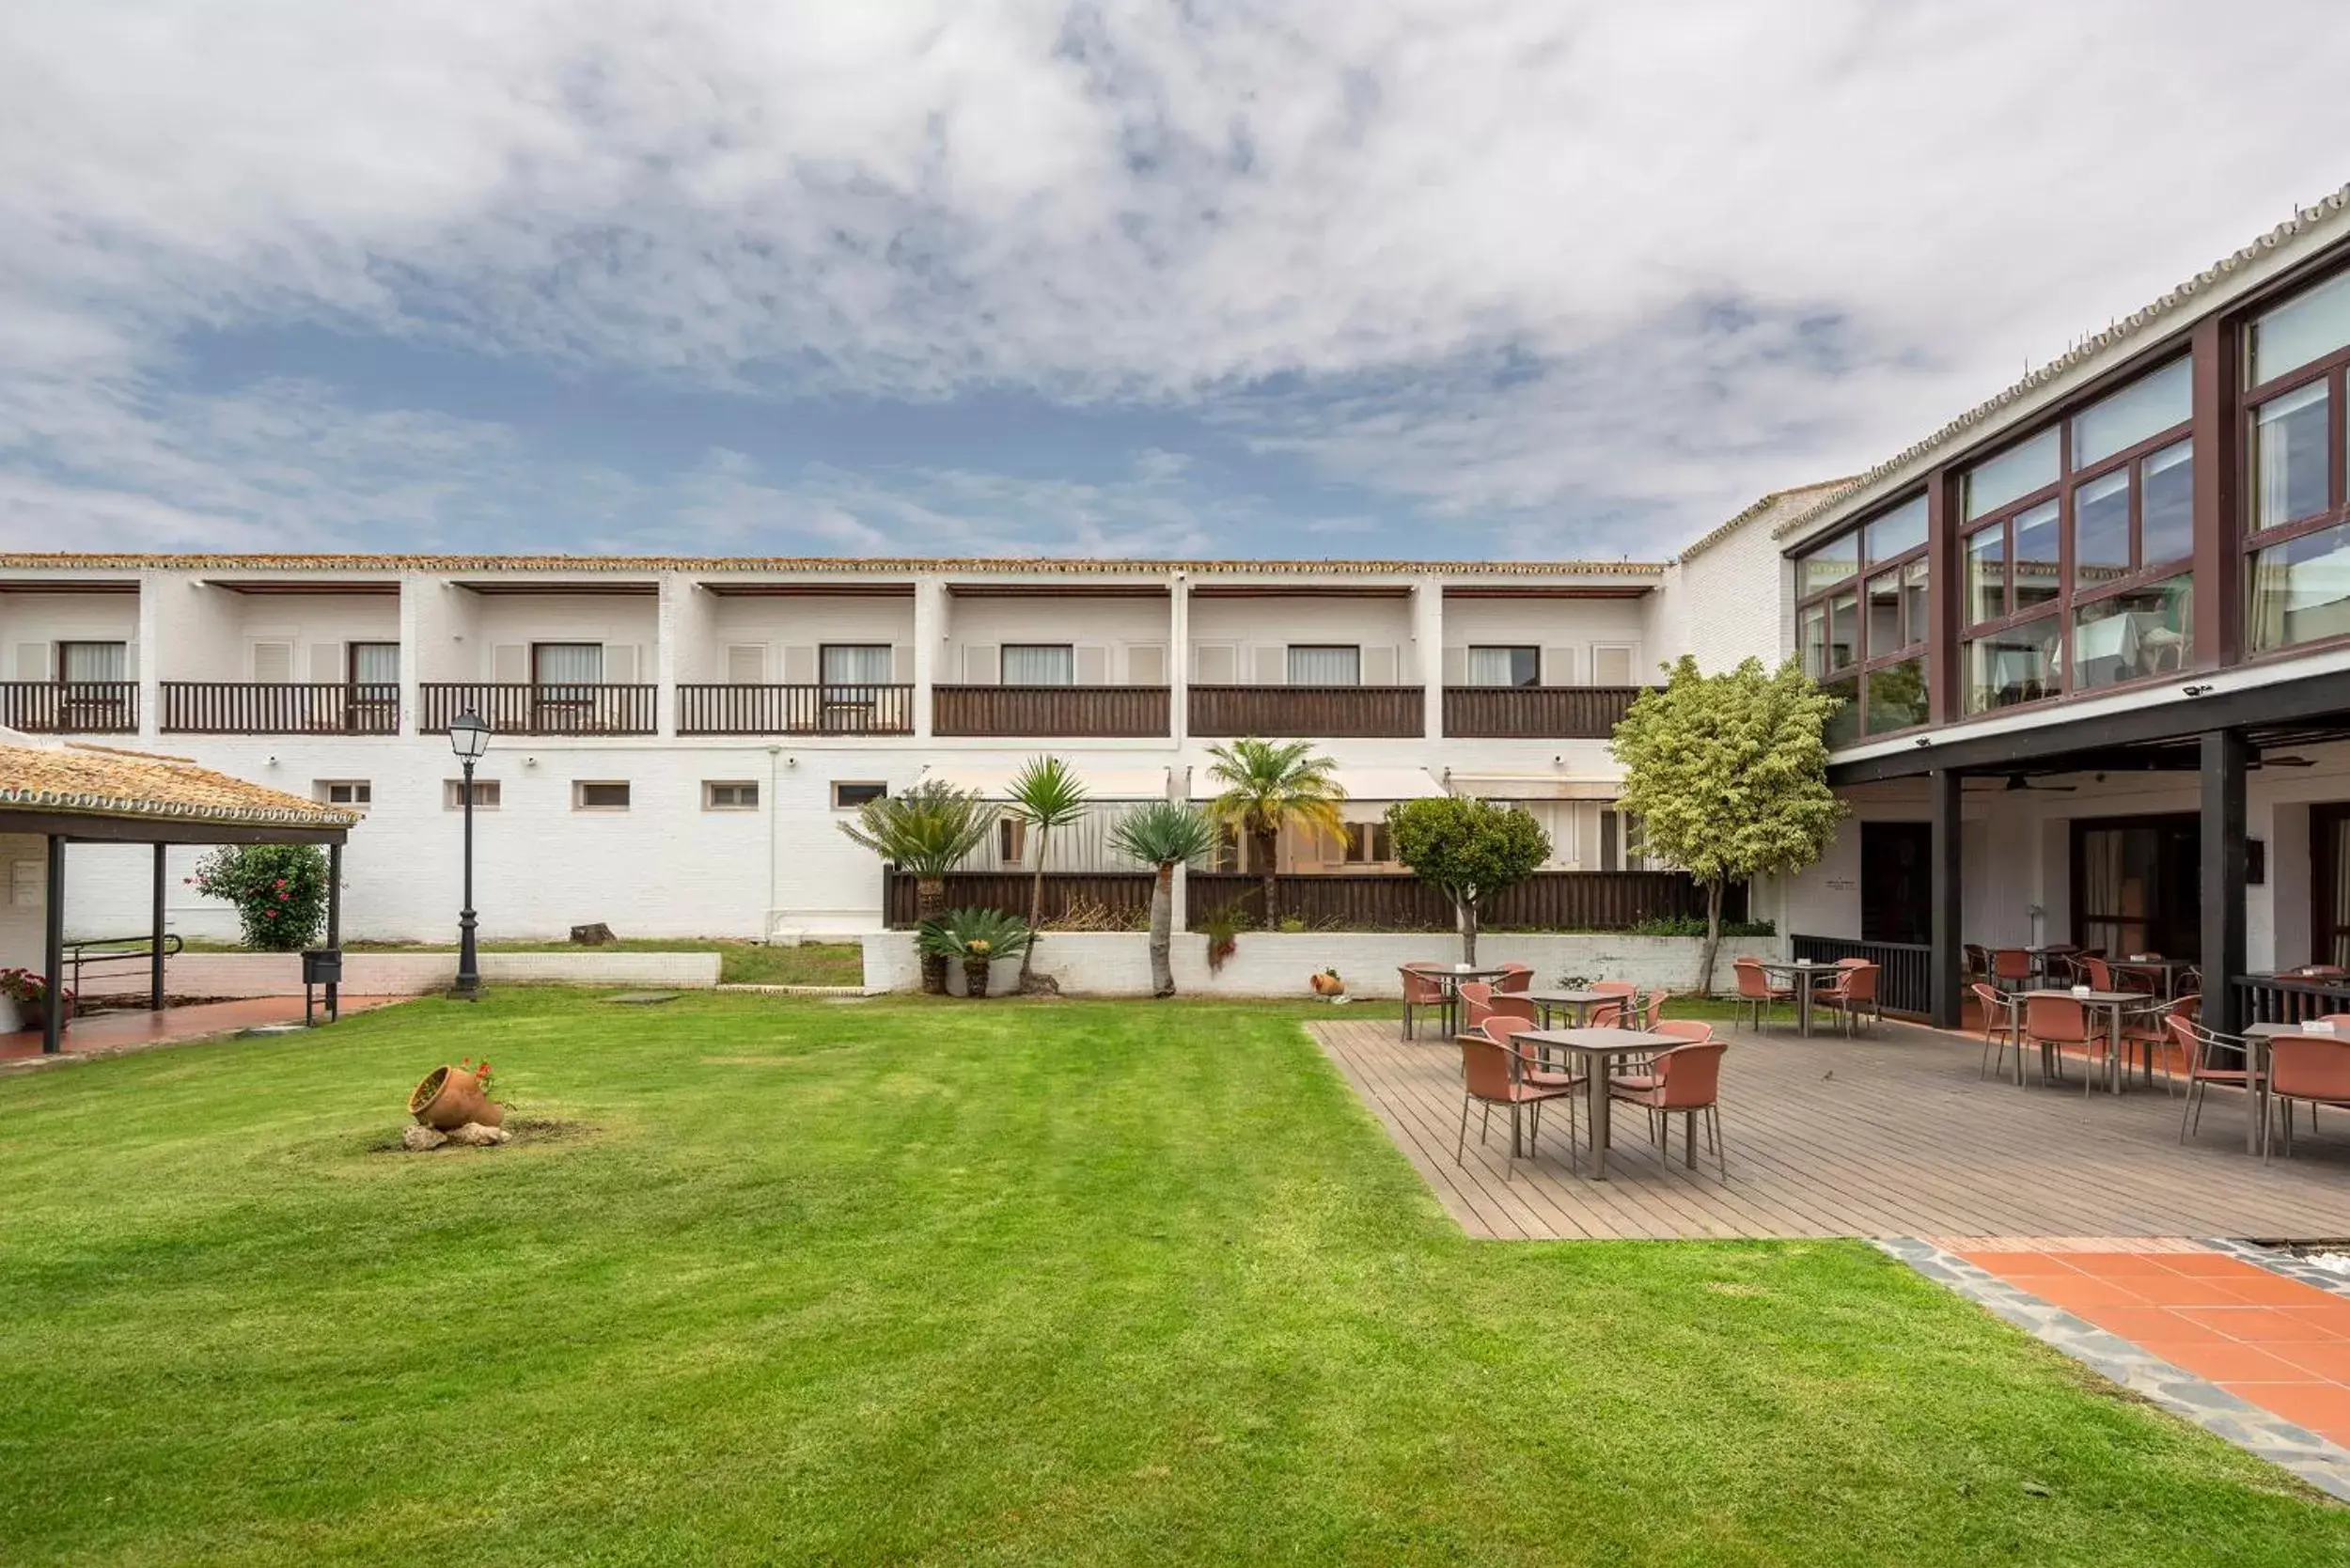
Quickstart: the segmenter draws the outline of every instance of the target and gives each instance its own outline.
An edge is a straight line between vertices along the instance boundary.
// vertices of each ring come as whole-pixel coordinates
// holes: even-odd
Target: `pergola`
[[[71,743],[58,746],[0,745],[0,834],[37,835],[46,839],[43,1051],[57,1053],[62,1036],[66,849],[70,842],[152,845],[150,1004],[160,1011],[164,1001],[166,852],[171,845],[307,844],[326,847],[330,862],[326,945],[338,948],[341,849],[358,815],[200,767],[188,760]]]

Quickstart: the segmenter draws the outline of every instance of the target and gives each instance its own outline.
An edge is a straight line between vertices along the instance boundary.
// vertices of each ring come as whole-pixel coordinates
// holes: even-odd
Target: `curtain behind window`
[[[107,682],[127,681],[127,645],[117,642],[70,642],[62,645],[64,680],[72,682]]]
[[[601,684],[603,669],[603,650],[601,644],[541,644],[535,649],[536,681],[540,685]]]
[[[399,681],[399,645],[384,643],[357,643],[351,645],[351,679],[357,684],[397,684]]]
[[[1360,684],[1360,651],[1358,647],[1291,646],[1287,650],[1287,682],[1292,686],[1353,686]]]
[[[1515,647],[1472,647],[1468,650],[1467,667],[1468,683],[1473,686],[1489,687],[1530,686],[1538,683],[1539,656],[1535,649]]]
[[[1001,647],[1001,683],[1005,685],[1067,686],[1074,684],[1073,650],[1068,646],[1047,645],[1007,645]]]
[[[827,645],[822,649],[821,682],[827,685],[880,685],[891,682],[893,651],[888,645]]]

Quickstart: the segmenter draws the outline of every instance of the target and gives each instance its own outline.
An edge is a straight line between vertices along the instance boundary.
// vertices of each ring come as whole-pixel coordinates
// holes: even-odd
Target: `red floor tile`
[[[2350,1385],[2350,1340],[2326,1341],[2268,1341],[2268,1348],[2312,1376]]]
[[[2156,1255],[2167,1268],[2174,1272],[2189,1276],[2220,1277],[2240,1276],[2248,1265],[2239,1259],[2223,1253],[2201,1251],[2160,1254]]]
[[[2182,1315],[2221,1331],[2231,1338],[2248,1342],[2282,1342],[2338,1339],[2342,1336],[2303,1309],[2244,1306],[2232,1308],[2182,1308]]]
[[[2283,1383],[2303,1381],[2308,1375],[2304,1369],[2284,1358],[2281,1347],[2217,1341],[2167,1345],[2150,1344],[2144,1348],[2205,1379],[2225,1385],[2239,1382]]]
[[[2303,1282],[2255,1269],[2249,1277],[2229,1277],[2217,1282],[2248,1302],[2256,1305],[2284,1307],[2311,1306],[2322,1300],[2325,1294]]]
[[[2145,1306],[2141,1307],[2111,1307],[2095,1309],[2093,1321],[2099,1327],[2153,1349],[2156,1343],[2235,1342],[2221,1330],[2167,1308]]]
[[[2350,1387],[2332,1383],[2248,1382],[2223,1385],[2231,1392],[2338,1443],[2350,1444]]]
[[[2125,1280],[2138,1289],[2139,1279],[2171,1279],[2182,1272],[2169,1267],[2166,1259],[2172,1255],[2154,1253],[2084,1252],[2065,1255],[2065,1261],[2076,1271],[2093,1277]]]
[[[2168,1272],[2158,1278],[2132,1277],[2124,1282],[2154,1304],[2180,1309],[2292,1304],[2295,1298],[2272,1296],[2264,1283],[2270,1281],[2306,1291],[2309,1287],[2264,1274],[2247,1264],[2245,1276],[2189,1276]]]

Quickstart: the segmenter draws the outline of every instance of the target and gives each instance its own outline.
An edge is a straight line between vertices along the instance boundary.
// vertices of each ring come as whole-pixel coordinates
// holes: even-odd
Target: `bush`
[[[1659,917],[1628,928],[1626,934],[1648,936],[1704,937],[1707,933],[1707,921],[1701,917]],[[1719,933],[1724,937],[1768,937],[1776,934],[1774,922],[1767,920],[1740,920],[1723,919]]]
[[[328,890],[328,863],[325,855],[316,847],[296,845],[257,845],[219,849],[200,862],[190,881],[201,893],[227,901],[237,908],[245,946],[262,951],[296,951],[312,944],[321,933]]]

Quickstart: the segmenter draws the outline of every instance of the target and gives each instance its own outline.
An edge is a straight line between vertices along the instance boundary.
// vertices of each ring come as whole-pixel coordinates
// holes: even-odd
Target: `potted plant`
[[[21,967],[0,968],[0,1034],[38,1026],[43,1016],[49,992],[47,978]],[[62,991],[60,1011],[62,1023],[70,1023],[73,1011],[75,996],[70,988]]]
[[[1212,912],[1200,921],[1200,929],[1207,939],[1206,956],[1212,972],[1218,971],[1236,949],[1237,934],[1247,921],[1237,900]]]
[[[917,949],[928,957],[962,963],[970,999],[982,999],[987,996],[990,966],[995,959],[1019,957],[1033,942],[1033,933],[1024,920],[998,910],[979,907],[955,910],[922,924],[917,933]]]
[[[494,1127],[503,1123],[504,1107],[488,1097],[492,1080],[491,1064],[486,1060],[476,1066],[468,1057],[460,1066],[439,1066],[420,1080],[409,1098],[408,1108],[418,1123],[446,1134],[471,1122]]]
[[[1331,967],[1312,975],[1309,982],[1314,993],[1322,996],[1335,996],[1344,994],[1345,987],[1337,970]]]

